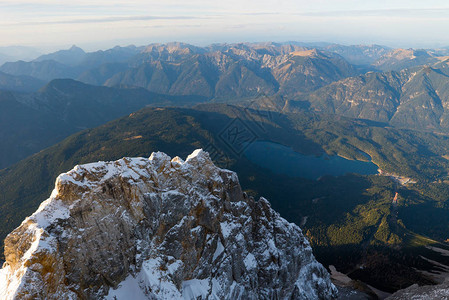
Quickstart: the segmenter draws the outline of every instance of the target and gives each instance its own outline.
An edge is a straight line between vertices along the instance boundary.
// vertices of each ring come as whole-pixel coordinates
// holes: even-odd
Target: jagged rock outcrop
[[[405,289],[396,292],[386,299],[391,300],[445,300],[449,299],[449,279],[447,279],[442,283],[437,285],[433,285],[419,286],[417,283]]]
[[[330,281],[328,273],[314,258],[311,247],[299,228],[280,217],[263,197],[258,202],[242,193],[236,173],[215,167],[206,152],[197,149],[185,162],[178,157],[173,159],[162,153],[153,153],[150,158],[126,158],[113,162],[102,162],[78,166],[57,178],[55,188],[50,198],[42,203],[38,210],[5,239],[6,262],[0,272],[0,299],[115,299],[221,299],[329,299],[336,296],[336,290]]]

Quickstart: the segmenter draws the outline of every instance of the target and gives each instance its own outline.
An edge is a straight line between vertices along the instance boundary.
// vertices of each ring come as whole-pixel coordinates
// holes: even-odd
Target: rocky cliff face
[[[305,97],[310,103],[310,108],[319,112],[342,115],[347,117],[365,119],[388,123],[393,126],[412,129],[439,130],[447,131],[449,127],[449,64],[443,62],[430,66],[417,67],[413,70],[403,70],[399,72],[387,72],[381,73],[369,72],[363,75],[346,78],[323,87]]]
[[[405,289],[398,291],[386,299],[391,300],[416,300],[433,299],[437,300],[438,299],[449,299],[449,281],[448,279],[443,283],[438,285],[430,286],[419,286],[415,284]]]
[[[328,299],[336,296],[336,289],[330,282],[328,273],[314,258],[311,247],[299,228],[280,217],[263,197],[257,202],[243,194],[235,173],[214,166],[207,153],[197,149],[185,162],[178,157],[173,159],[162,153],[153,153],[150,158],[126,158],[113,162],[102,162],[78,166],[69,172],[58,176],[53,194],[5,240],[5,263],[0,271],[0,299],[6,299],[257,299]]]

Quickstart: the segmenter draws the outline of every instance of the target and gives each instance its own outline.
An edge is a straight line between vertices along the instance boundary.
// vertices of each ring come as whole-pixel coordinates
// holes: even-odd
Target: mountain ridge
[[[443,61],[430,66],[387,72],[369,72],[365,74],[347,78],[334,82],[315,91],[292,99],[286,108],[286,111],[297,111],[294,106],[302,101],[310,105],[305,109],[360,119],[364,119],[387,123],[398,128],[406,128],[418,130],[439,131],[447,131],[449,127],[447,104],[449,100],[449,93],[446,86],[449,82],[449,66]]]
[[[113,299],[116,293],[120,294],[120,283],[135,280],[139,293],[150,299],[194,299],[206,297],[225,299],[251,299],[268,298],[291,299],[334,299],[338,292],[330,281],[327,271],[314,259],[311,248],[298,227],[282,219],[263,197],[257,202],[243,194],[236,173],[215,167],[207,153],[197,149],[184,161],[177,157],[172,159],[162,152],[152,153],[151,158],[126,158],[113,162],[102,162],[78,166],[57,178],[55,188],[49,199],[42,203],[39,209],[5,239],[6,263],[0,271],[0,296],[8,300],[14,297],[53,298],[100,298]]]
[[[70,79],[56,79],[45,85],[38,91],[31,93],[24,93],[0,91],[2,126],[0,132],[3,142],[0,146],[0,151],[3,155],[0,161],[0,169],[8,166],[51,145],[76,132],[84,129],[99,126],[114,119],[131,113],[149,105],[157,105],[162,106],[173,105],[184,106],[203,99],[195,99],[191,97],[177,97],[160,95],[141,88],[129,87],[113,88],[89,85]]]
[[[270,43],[250,44],[246,43],[236,44],[212,45],[208,47],[198,47],[181,43],[170,43],[166,44],[151,44],[145,47],[117,47],[109,50],[86,53],[77,47],[48,54],[30,62],[23,61],[6,63],[0,67],[0,71],[13,75],[28,75],[43,80],[62,78],[80,79],[87,83],[111,86],[124,84],[143,87],[155,92],[174,95],[199,95],[208,97],[226,98],[238,96],[253,96],[258,93],[272,94],[277,92],[277,85],[283,85],[278,76],[285,78],[285,64],[281,65],[290,59],[291,70],[300,79],[305,78],[309,82],[296,88],[291,83],[289,89],[293,89],[295,93],[317,88],[346,76],[355,74],[356,70],[339,55],[325,50],[313,50],[301,46]],[[291,54],[300,51],[314,51],[316,55],[295,59]],[[232,77],[242,77],[242,80],[233,81]]]

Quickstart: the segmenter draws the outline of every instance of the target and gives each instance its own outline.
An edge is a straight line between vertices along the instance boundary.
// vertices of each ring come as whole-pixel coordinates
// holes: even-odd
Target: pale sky
[[[198,45],[204,45],[217,42],[266,41],[287,41],[292,40],[308,42],[322,41],[349,44],[370,44],[374,43],[397,47],[436,47],[449,46],[449,1],[385,0],[252,0],[231,0],[227,1],[201,0],[180,1],[170,0],[130,0],[126,1],[114,0],[80,0],[71,2],[56,0],[0,0],[0,46],[21,45],[47,49],[69,46],[75,44],[87,50],[92,50],[130,44],[141,45],[157,42],[182,41]]]

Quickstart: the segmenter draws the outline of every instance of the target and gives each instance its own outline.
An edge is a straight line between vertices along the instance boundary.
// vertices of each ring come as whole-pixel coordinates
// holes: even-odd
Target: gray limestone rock
[[[113,162],[101,162],[78,166],[69,172],[59,176],[52,194],[33,215],[24,220],[21,226],[8,235],[5,241],[6,262],[0,272],[0,299],[128,299],[131,292],[135,299],[332,299],[337,293],[326,270],[314,258],[311,247],[298,226],[287,222],[274,211],[266,199],[254,200],[242,192],[236,173],[215,166],[205,151],[197,150],[184,161],[177,157],[173,159],[162,153],[153,153],[150,158],[126,158]]]

